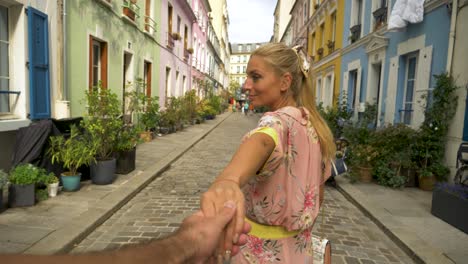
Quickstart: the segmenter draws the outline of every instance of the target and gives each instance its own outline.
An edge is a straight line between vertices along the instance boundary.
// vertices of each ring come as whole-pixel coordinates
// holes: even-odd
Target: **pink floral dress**
[[[319,212],[319,186],[326,178],[322,177],[324,169],[318,137],[314,128],[308,120],[309,113],[306,108],[285,107],[273,112],[268,112],[260,120],[257,128],[251,131],[245,136],[244,140],[255,133],[265,133],[265,128],[270,128],[268,133],[276,142],[276,146],[273,152],[261,170],[243,188],[246,201],[246,217],[260,224],[283,227],[289,231],[298,230],[297,234],[289,237],[277,239],[264,239],[249,235],[247,244],[241,248],[241,253],[235,256],[232,263],[313,263],[313,247],[311,235],[312,226]]]

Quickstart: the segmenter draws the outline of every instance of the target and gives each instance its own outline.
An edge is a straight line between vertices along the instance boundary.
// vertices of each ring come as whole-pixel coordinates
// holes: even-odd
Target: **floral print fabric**
[[[322,159],[318,137],[312,125],[308,119],[309,113],[305,108],[285,107],[273,112],[266,113],[260,120],[257,128],[249,132],[244,138],[245,140],[260,129],[266,127],[273,128],[277,134],[278,142],[273,152],[260,171],[243,188],[246,201],[246,216],[257,223],[276,226],[282,226],[289,231],[297,230],[298,234],[294,236],[280,239],[264,239],[249,235],[247,244],[241,250],[241,254],[234,256],[233,263],[312,263],[313,247],[311,229],[319,211],[319,186],[327,179],[322,176],[323,172]]]

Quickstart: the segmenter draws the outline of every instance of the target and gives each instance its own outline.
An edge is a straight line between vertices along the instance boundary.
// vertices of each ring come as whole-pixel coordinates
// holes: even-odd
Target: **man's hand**
[[[221,211],[213,217],[206,216],[200,211],[185,219],[176,235],[180,240],[184,242],[187,248],[194,250],[191,255],[190,260],[196,263],[206,263],[211,257],[215,256],[217,247],[219,243],[225,228],[234,217],[236,210],[236,204],[232,201],[227,201]],[[232,249],[232,255],[239,253],[239,247],[245,244],[247,240],[246,233],[250,232],[250,226],[246,223],[244,226],[242,233],[237,242]]]

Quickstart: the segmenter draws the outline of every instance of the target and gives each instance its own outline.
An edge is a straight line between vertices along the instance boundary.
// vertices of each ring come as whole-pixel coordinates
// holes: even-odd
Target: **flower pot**
[[[145,132],[140,132],[140,138],[143,139],[144,142],[150,142],[152,139],[152,132],[150,131],[143,131]]]
[[[58,183],[54,183],[48,184],[47,188],[49,197],[55,197],[57,195],[58,191],[59,183],[57,182]]]
[[[407,183],[406,181],[405,187],[416,187],[416,171],[413,169],[402,168],[400,171],[400,175],[406,178],[407,178]]]
[[[428,191],[432,191],[434,187],[436,180],[434,175],[430,175],[432,176],[423,176],[425,177],[419,176],[419,187],[421,190]]]
[[[114,158],[107,160],[99,160],[91,165],[91,180],[93,184],[101,185],[105,185],[113,183],[116,178],[115,171],[116,173],[116,160],[117,159]]]
[[[35,184],[22,185],[12,184],[9,187],[8,199],[8,203],[9,207],[18,207],[33,206],[35,203]]]
[[[119,153],[116,163],[116,173],[119,174],[127,174],[134,170],[135,170],[136,156],[136,147],[134,147],[134,148],[128,151],[124,151],[120,152]]]
[[[435,216],[441,219],[451,225],[455,227],[468,234],[468,200],[460,196],[455,194],[444,188],[438,187],[433,190],[431,213]]]
[[[65,191],[67,191],[71,192],[76,191],[80,189],[81,173],[79,173],[76,175],[69,175],[65,173],[62,173],[60,178],[61,178],[62,183],[64,192]]]
[[[360,166],[356,168],[358,168],[359,178],[361,182],[369,183],[372,182],[372,168],[370,167],[364,167]]]

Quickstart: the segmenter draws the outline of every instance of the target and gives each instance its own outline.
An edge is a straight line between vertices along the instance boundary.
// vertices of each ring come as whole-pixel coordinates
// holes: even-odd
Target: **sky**
[[[274,17],[273,14],[277,0],[227,0],[227,4],[230,22],[228,31],[229,37],[229,41],[232,43],[245,43],[268,42],[273,34]]]

